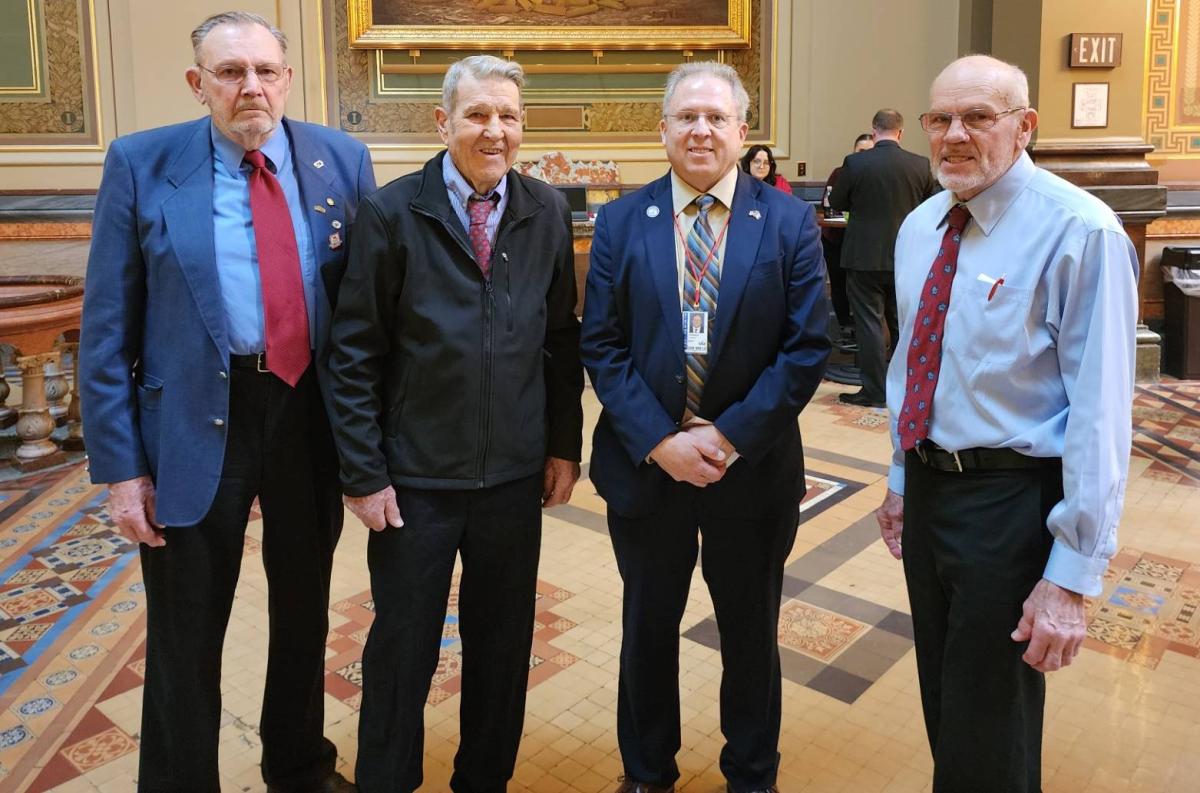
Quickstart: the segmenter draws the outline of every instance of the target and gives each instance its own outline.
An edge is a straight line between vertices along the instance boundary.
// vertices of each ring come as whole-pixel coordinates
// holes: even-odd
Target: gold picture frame
[[[455,49],[466,50],[529,49],[589,50],[624,49],[663,49],[688,50],[739,49],[751,46],[751,0],[540,0],[348,0],[349,41],[353,49]],[[666,19],[666,23],[642,24],[638,22]]]

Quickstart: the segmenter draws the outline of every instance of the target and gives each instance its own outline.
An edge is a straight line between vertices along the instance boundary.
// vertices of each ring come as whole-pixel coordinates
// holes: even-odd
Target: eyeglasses
[[[929,112],[922,114],[919,118],[922,128],[929,133],[944,133],[948,131],[955,118],[959,119],[966,130],[974,132],[985,131],[994,127],[1000,117],[1013,113],[1025,111],[1026,107],[1016,107],[997,112],[993,112],[983,108],[972,109],[961,113]]]
[[[703,118],[711,128],[720,130],[725,128],[734,120],[733,116],[723,113],[699,113],[688,111],[667,115],[663,117],[670,120],[677,126],[683,128],[692,128]]]
[[[197,67],[212,74],[219,82],[227,84],[241,84],[246,78],[249,72],[253,72],[262,84],[272,84],[276,82],[283,76],[287,69],[286,64],[276,63],[263,63],[252,67],[233,64],[226,64],[218,65],[214,70],[197,63]]]

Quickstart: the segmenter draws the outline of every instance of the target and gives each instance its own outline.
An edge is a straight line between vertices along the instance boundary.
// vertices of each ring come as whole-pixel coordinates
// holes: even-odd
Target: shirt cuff
[[[1103,576],[1108,566],[1108,559],[1085,556],[1059,540],[1055,540],[1043,576],[1047,580],[1070,591],[1087,596],[1095,596],[1101,593]]]
[[[900,496],[904,496],[904,486],[905,480],[904,469],[902,465],[893,462],[889,467],[888,478],[888,489]]]

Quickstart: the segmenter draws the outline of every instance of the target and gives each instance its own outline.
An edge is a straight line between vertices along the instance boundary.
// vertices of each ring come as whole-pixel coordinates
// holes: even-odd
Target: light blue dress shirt
[[[1005,175],[966,204],[972,217],[964,231],[944,331],[943,355],[931,417],[930,440],[951,452],[972,447],[1009,448],[1034,457],[1062,457],[1064,499],[1051,509],[1047,523],[1055,541],[1043,577],[1067,589],[1087,595],[1100,594],[1102,576],[1116,548],[1116,531],[1123,501],[1131,444],[1131,409],[1134,371],[1138,260],[1134,247],[1113,212],[1101,201],[1035,165],[1024,152]],[[896,428],[905,386],[908,349],[921,290],[944,233],[944,219],[956,198],[947,190],[925,201],[906,218],[897,238],[895,268],[900,337],[888,371],[887,392],[894,452],[888,488],[903,495],[904,469]]]
[[[261,284],[250,204],[248,174],[251,167],[242,163],[246,150],[224,136],[214,125],[211,129],[213,149],[213,220],[216,263],[226,318],[230,353],[238,355],[254,354],[265,350],[265,341]],[[315,349],[316,317],[316,285],[317,271],[314,251],[286,132],[281,123],[261,148],[282,188],[289,207],[301,264],[311,346]]]
[[[470,226],[467,204],[469,197],[476,194],[475,190],[455,166],[448,151],[443,159],[443,176],[449,195],[451,205],[462,224],[464,231],[469,232]],[[507,205],[507,187],[508,175],[506,174],[491,192],[482,197],[489,198],[493,193],[499,196],[488,216],[485,225],[489,241],[494,248],[499,224]]]

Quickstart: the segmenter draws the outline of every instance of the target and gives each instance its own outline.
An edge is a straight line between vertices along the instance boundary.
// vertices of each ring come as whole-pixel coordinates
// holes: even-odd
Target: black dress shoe
[[[886,403],[882,401],[876,401],[869,398],[861,391],[853,393],[841,393],[838,397],[839,401],[843,403],[861,407],[882,408],[886,407]]]
[[[301,791],[267,785],[267,793],[358,793],[357,785],[348,781],[339,772],[333,772],[314,787],[305,789]]]
[[[627,778],[622,778],[618,787],[615,793],[674,793],[675,789],[673,785],[666,787],[661,787],[652,785]]]
[[[779,793],[777,786],[772,785],[771,787],[745,792],[748,793]],[[726,789],[726,793],[737,793],[731,785],[727,783]]]

